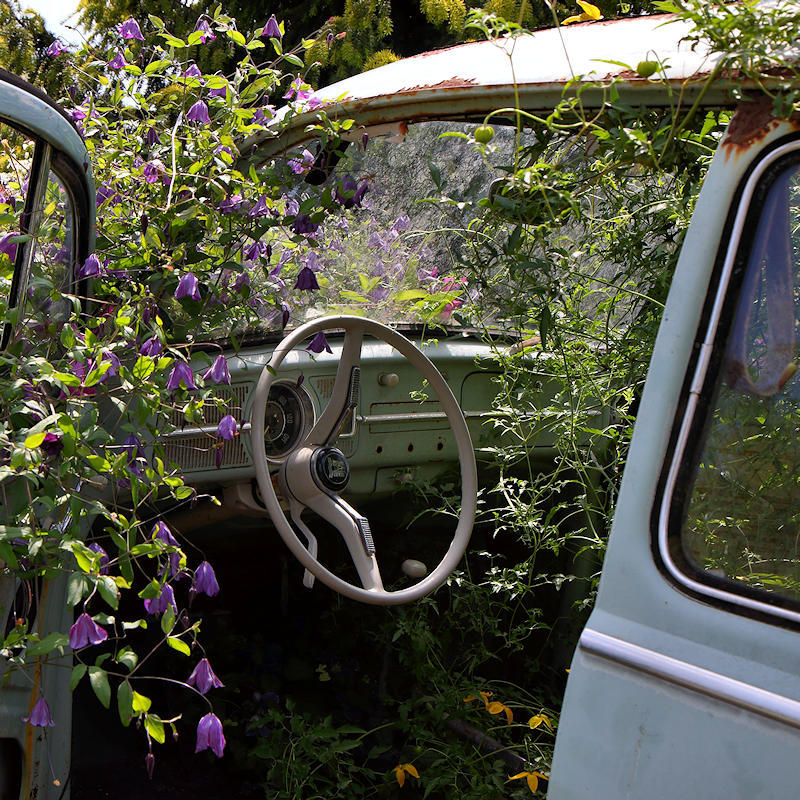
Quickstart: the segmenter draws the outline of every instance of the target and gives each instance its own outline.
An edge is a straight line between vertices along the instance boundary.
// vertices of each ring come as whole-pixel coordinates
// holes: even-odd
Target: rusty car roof
[[[475,116],[508,106],[536,110],[551,110],[562,98],[565,89],[576,79],[585,86],[582,96],[586,105],[601,104],[607,99],[602,90],[590,84],[616,79],[616,87],[629,101],[654,106],[672,105],[693,100],[721,57],[703,42],[686,41],[692,30],[689,24],[668,13],[609,21],[600,21],[549,29],[501,39],[467,43],[406,58],[354,76],[316,91],[316,98],[336,104],[335,111],[340,117],[353,117],[359,125],[368,126],[395,121],[414,121],[434,118]],[[275,133],[262,131],[244,142],[243,153],[254,146],[271,152],[293,146],[307,137],[303,128],[316,117],[312,112],[295,114],[290,127],[282,132],[275,143]],[[704,104],[728,103],[730,83],[722,80],[704,93]],[[659,62],[663,68],[656,81],[641,77],[635,70],[638,63],[647,60]]]

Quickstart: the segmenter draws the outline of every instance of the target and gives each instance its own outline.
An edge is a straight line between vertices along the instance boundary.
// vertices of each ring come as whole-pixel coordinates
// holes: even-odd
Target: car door
[[[797,373],[797,334],[800,311],[800,141],[795,124],[773,120],[767,100],[741,104],[713,160],[684,243],[649,370],[602,575],[597,602],[573,657],[559,729],[548,796],[556,799],[622,797],[780,798],[794,796],[800,779],[800,535],[797,485],[800,480],[800,378]]]
[[[94,239],[94,188],[86,150],[79,134],[63,110],[37,88],[0,69],[0,308],[10,312],[2,329],[1,348],[8,357],[1,368],[7,372],[30,352],[30,343],[46,326],[60,326],[86,295],[86,287],[77,279],[78,267],[90,255]],[[67,655],[59,662],[63,669],[36,669],[4,675],[0,696],[0,798],[64,796],[64,778],[69,773],[71,701],[69,682],[71,658]],[[13,563],[14,571],[4,569],[14,553],[4,540],[14,534],[3,525],[0,531],[0,657],[3,662],[15,656],[15,632],[27,630],[44,638],[48,632],[69,628],[71,613],[65,602],[65,577],[46,582]],[[36,502],[35,489],[7,474],[0,483],[0,505],[4,520],[9,508]],[[47,731],[26,725],[25,720],[41,693],[46,693],[62,724]],[[22,378],[15,370],[11,377]]]

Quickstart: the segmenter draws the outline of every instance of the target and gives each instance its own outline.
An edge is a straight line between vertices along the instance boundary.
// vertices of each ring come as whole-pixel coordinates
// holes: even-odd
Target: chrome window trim
[[[734,264],[754,192],[765,171],[773,164],[787,155],[800,150],[800,141],[793,141],[777,148],[768,154],[754,169],[746,183],[740,199],[707,329],[700,350],[690,389],[686,407],[662,496],[658,522],[658,549],[664,564],[672,578],[687,589],[699,594],[757,612],[779,617],[794,622],[800,622],[800,612],[796,611],[707,584],[694,579],[681,570],[671,557],[668,546],[668,526],[671,506],[681,462],[689,440],[690,431],[694,422],[701,390],[705,382],[715,339]]]
[[[784,696],[652,650],[586,627],[579,640],[579,648],[589,654],[615,662],[629,668],[655,677],[692,691],[796,728],[800,728],[800,702]]]

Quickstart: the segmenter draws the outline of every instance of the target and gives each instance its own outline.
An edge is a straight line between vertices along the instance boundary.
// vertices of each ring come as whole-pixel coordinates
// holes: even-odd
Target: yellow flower
[[[576,0],[579,6],[584,10],[582,14],[571,16],[564,20],[561,24],[566,25],[576,22],[581,22],[591,20],[595,21],[603,18],[603,17],[598,7],[584,0]]]
[[[410,775],[415,778],[420,778],[419,774],[416,768],[411,764],[399,764],[392,769],[395,773],[397,781],[400,787],[401,787],[405,784],[406,774]]]
[[[551,731],[553,728],[552,723],[548,717],[544,714],[538,714],[531,717],[528,722],[530,728],[535,729],[539,727],[543,722]]]
[[[494,701],[486,704],[486,710],[491,714],[498,714],[504,711],[509,725],[513,722],[513,713],[509,707],[498,701]]]
[[[532,793],[536,793],[538,785],[538,780],[541,778],[546,780],[548,777],[539,772],[523,771],[514,776],[510,776],[508,780],[515,780],[525,778],[529,788]]]
[[[488,698],[494,694],[491,692],[481,691],[479,693],[488,709],[489,702]],[[476,696],[470,695],[464,698],[464,702],[466,703],[474,701],[478,698],[474,697]]]

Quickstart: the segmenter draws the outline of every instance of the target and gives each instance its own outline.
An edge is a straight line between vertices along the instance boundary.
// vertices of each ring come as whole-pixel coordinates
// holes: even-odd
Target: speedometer
[[[307,394],[293,385],[281,382],[273,385],[270,390],[265,411],[265,443],[267,456],[272,459],[279,459],[289,454],[300,442],[313,421],[313,412],[310,400]]]

